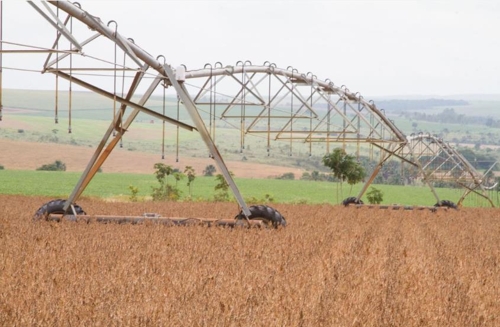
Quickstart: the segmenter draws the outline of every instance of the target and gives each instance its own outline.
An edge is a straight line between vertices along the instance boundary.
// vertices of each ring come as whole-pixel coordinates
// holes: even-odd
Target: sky
[[[151,54],[165,56],[167,62],[176,67],[184,63],[188,69],[200,69],[207,63],[221,62],[225,65],[235,65],[237,61],[249,61],[260,66],[267,60],[282,68],[292,66],[302,73],[311,72],[322,80],[328,78],[338,85],[346,85],[351,91],[374,97],[393,96],[444,96],[470,94],[500,94],[500,1],[463,0],[437,1],[424,0],[418,1],[313,1],[237,1],[153,1],[149,0],[137,1],[92,1],[80,0],[81,8],[105,21],[118,21],[118,32],[123,36],[133,38],[136,44]],[[8,0],[3,3],[3,37],[6,41],[24,43],[37,42],[45,37],[44,32],[52,30],[48,24],[33,8],[23,1]],[[51,87],[40,73],[25,73],[3,69],[3,88],[46,89]],[[41,69],[44,61],[4,53],[2,66],[9,67]],[[43,45],[50,47],[54,35],[48,32],[50,42]]]

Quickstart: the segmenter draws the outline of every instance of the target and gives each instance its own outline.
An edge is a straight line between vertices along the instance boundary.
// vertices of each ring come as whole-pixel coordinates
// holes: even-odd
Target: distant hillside
[[[379,109],[383,109],[387,111],[397,112],[404,111],[433,109],[431,108],[449,106],[447,107],[456,106],[465,106],[470,104],[469,102],[464,100],[442,99],[431,98],[429,99],[414,100],[404,99],[382,100],[376,101],[376,104]]]

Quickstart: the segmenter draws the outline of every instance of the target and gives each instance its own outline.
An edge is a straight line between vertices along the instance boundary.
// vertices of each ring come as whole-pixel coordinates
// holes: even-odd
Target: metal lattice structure
[[[118,34],[118,24],[114,21],[105,22],[82,9],[78,4],[64,1],[50,1],[38,3],[29,3],[56,31],[56,38],[49,47],[5,50],[1,53],[30,53],[44,56],[45,60],[41,72],[53,74],[57,79],[65,79],[70,85],[76,85],[113,100],[116,104],[114,117],[77,185],[65,204],[65,211],[79,197],[140,112],[181,128],[199,133],[246,216],[250,213],[215,144],[217,121],[223,121],[239,129],[240,150],[244,152],[247,135],[257,135],[266,138],[267,152],[271,151],[273,141],[287,142],[291,154],[294,143],[306,143],[311,155],[314,144],[321,143],[327,153],[333,144],[354,144],[359,155],[360,144],[368,144],[384,153],[356,199],[361,198],[384,164],[391,158],[398,158],[416,167],[439,201],[439,197],[432,187],[432,180],[443,179],[454,181],[466,190],[459,203],[471,192],[479,193],[483,188],[481,175],[451,146],[429,135],[407,136],[371,101],[367,101],[358,93],[351,92],[343,85],[339,87],[328,79],[320,80],[312,72],[302,73],[292,67],[280,68],[269,61],[259,66],[247,61],[225,66],[220,63],[206,65],[202,69],[189,70],[184,66],[174,68],[167,64],[164,56],[153,56],[136,44],[133,39]],[[164,90],[173,89],[192,120],[190,124],[148,107],[148,101],[157,89]]]
[[[415,163],[417,166],[422,178],[431,188],[439,202],[439,198],[432,187],[432,183],[438,181],[443,181],[457,186],[465,190],[463,194],[458,200],[457,205],[461,205],[466,196],[472,193],[476,194],[485,199],[493,206],[491,199],[487,196],[486,191],[492,187],[485,186],[484,176],[477,171],[461,154],[448,143],[437,137],[426,133],[421,133],[408,136],[408,142],[399,154],[405,161]]]

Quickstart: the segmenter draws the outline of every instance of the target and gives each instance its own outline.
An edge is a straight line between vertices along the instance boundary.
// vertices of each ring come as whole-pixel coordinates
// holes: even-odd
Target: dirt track
[[[500,213],[494,209],[468,209],[432,212],[343,208],[326,205],[275,205],[287,219],[290,226],[277,230],[255,230],[196,227],[169,227],[153,225],[132,225],[32,222],[30,217],[40,205],[50,199],[0,195],[0,326],[98,326],[126,325],[135,326],[487,326],[499,326],[500,295]],[[84,198],[79,203],[90,214],[138,214],[156,212],[171,216],[230,218],[238,211],[233,203],[109,203]]]

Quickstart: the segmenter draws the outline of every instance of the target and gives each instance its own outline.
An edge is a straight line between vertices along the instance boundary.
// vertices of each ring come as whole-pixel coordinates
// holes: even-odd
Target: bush
[[[153,190],[152,195],[153,201],[165,201],[163,200],[172,201],[177,201],[180,197],[182,192],[176,187],[178,186],[173,186],[168,183],[168,177],[174,174],[175,169],[172,168],[172,166],[161,163],[157,163],[154,165],[155,171],[155,175],[160,185],[157,188],[153,187],[152,190]]]
[[[369,203],[372,204],[380,204],[383,200],[383,192],[380,190],[374,187],[371,187],[370,191],[367,194],[367,198]]]
[[[294,180],[295,178],[295,174],[292,172],[288,172],[283,174],[282,175],[277,177],[277,179],[288,180]]]
[[[129,200],[132,202],[137,202],[138,200],[138,199],[137,195],[139,191],[138,187],[132,186],[134,185],[129,185],[129,189],[131,193]]]
[[[274,202],[274,198],[273,196],[269,194],[265,194],[263,198],[259,198],[253,197],[245,198],[245,202],[249,204],[257,204],[270,203]]]
[[[43,171],[66,171],[66,166],[62,161],[58,160],[57,159],[54,163],[42,165],[42,166],[37,168],[36,170]]]
[[[213,176],[216,171],[216,167],[214,165],[210,164],[209,166],[208,164],[203,172],[203,175],[206,176]]]
[[[6,168],[2,165],[0,165],[0,170],[4,170]]]

